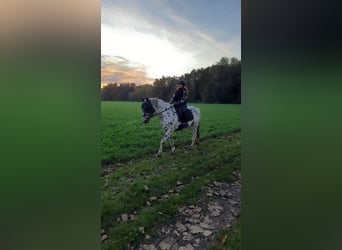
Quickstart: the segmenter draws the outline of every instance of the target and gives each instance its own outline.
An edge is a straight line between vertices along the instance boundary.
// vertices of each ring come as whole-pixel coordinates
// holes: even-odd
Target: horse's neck
[[[152,101],[152,104],[156,112],[158,113],[163,111],[172,106],[170,105],[172,104],[167,103],[160,99],[154,98],[150,101]]]

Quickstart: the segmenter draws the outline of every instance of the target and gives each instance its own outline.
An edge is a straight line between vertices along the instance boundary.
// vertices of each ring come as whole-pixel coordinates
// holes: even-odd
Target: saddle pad
[[[191,111],[192,110],[187,109],[184,116],[184,122],[187,122],[193,120],[193,115]]]

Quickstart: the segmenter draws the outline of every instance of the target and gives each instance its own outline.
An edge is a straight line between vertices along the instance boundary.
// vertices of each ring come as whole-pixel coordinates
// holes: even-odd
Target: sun
[[[166,37],[160,37],[147,33],[138,32],[134,30],[126,28],[113,28],[103,24],[101,26],[101,53],[107,55],[124,57],[133,64],[142,64],[146,69],[148,77],[153,78],[159,78],[163,76],[171,76],[183,74],[189,70],[189,65],[192,65],[192,57],[189,53],[183,52],[178,48],[176,44],[171,43]]]

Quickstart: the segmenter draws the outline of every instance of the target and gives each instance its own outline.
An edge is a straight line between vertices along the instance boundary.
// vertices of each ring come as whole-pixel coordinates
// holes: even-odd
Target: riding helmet
[[[181,80],[177,83],[183,86],[184,88],[185,84],[185,81],[183,80]]]

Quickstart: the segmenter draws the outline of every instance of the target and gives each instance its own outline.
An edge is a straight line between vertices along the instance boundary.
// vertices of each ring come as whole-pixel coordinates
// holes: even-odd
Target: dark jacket
[[[187,89],[184,87],[180,87],[182,88],[177,89],[172,98],[170,103],[173,104],[178,116],[180,122],[183,122],[185,118],[185,114],[187,109]]]
[[[183,104],[187,105],[186,104],[188,95],[187,90],[185,87],[182,87],[178,89],[177,90],[174,94],[172,98],[170,103],[175,105],[176,106]]]

